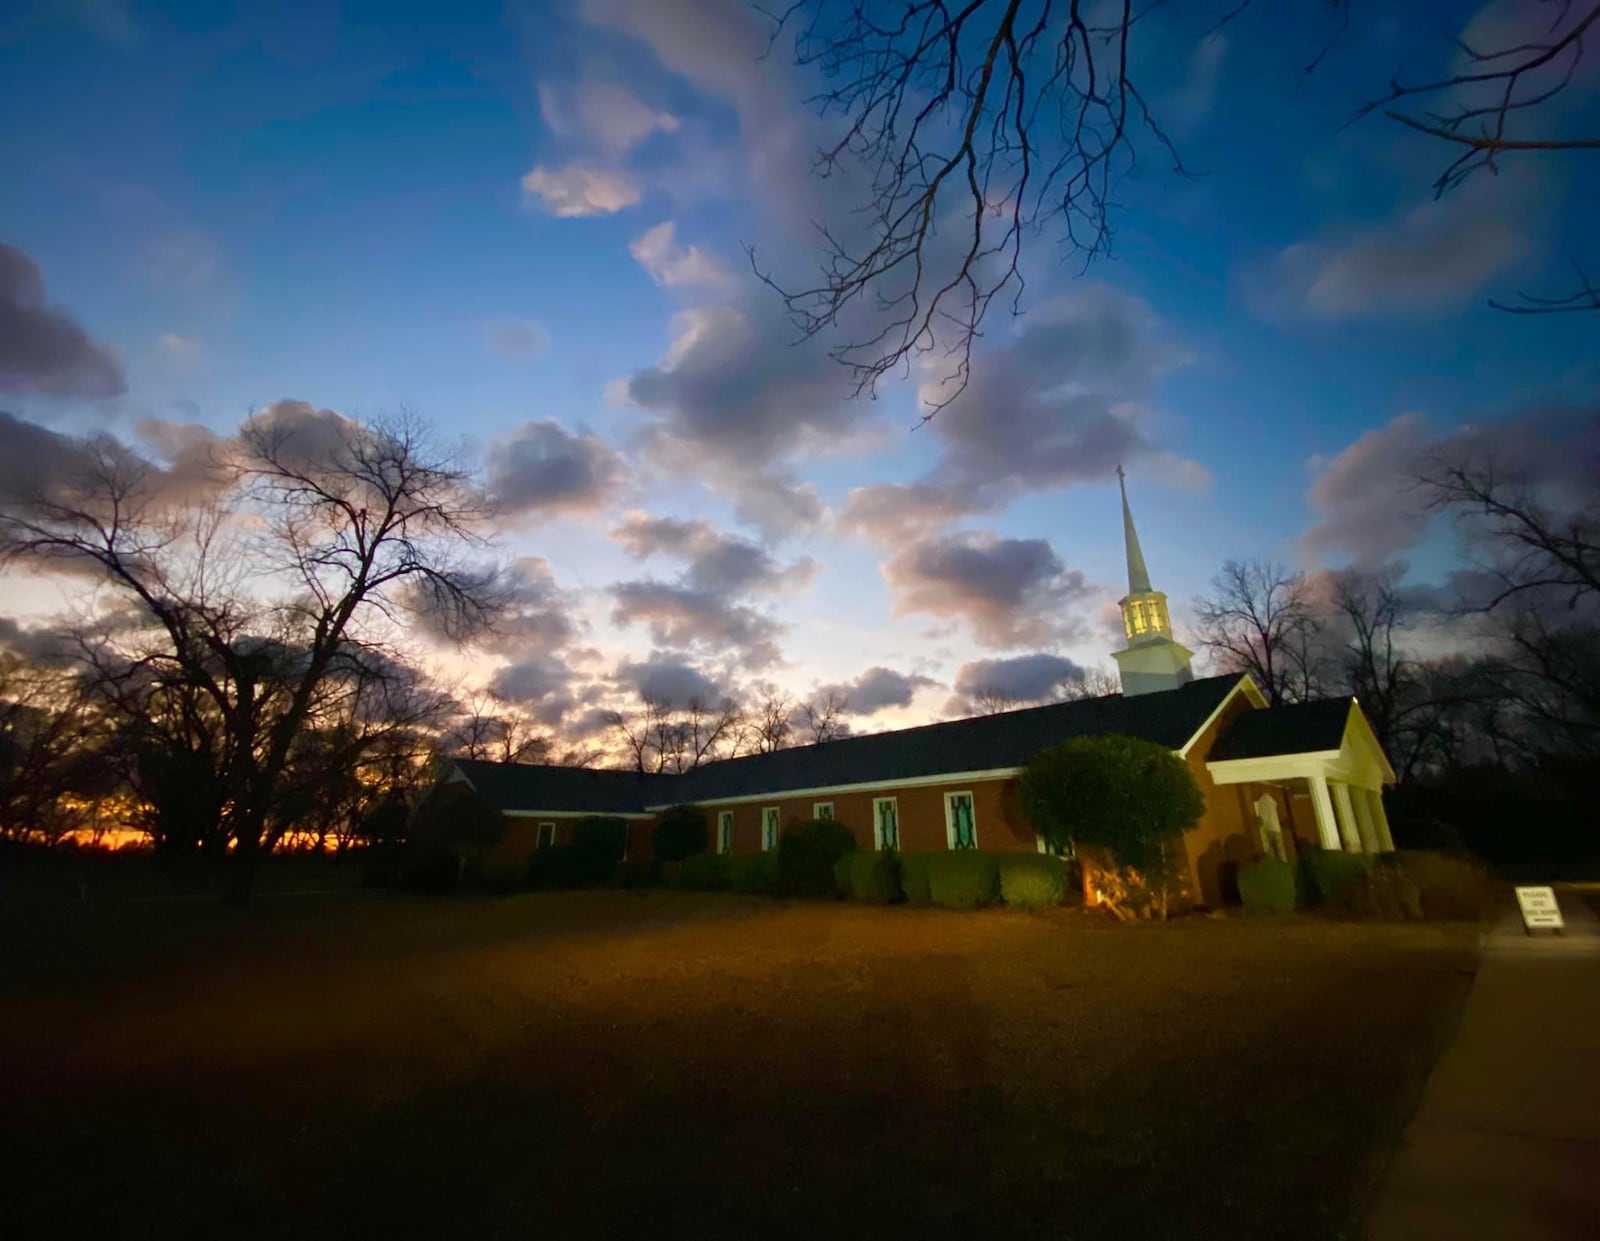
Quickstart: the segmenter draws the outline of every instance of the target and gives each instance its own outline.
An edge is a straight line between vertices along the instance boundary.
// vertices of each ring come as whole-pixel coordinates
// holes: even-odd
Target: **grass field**
[[[1470,928],[1229,919],[1118,927],[1075,910],[1040,916],[777,903],[729,896],[600,892],[473,900],[363,897],[269,902],[243,914],[192,904],[40,910],[0,917],[0,1062],[6,1103],[0,1181],[6,1237],[637,1237],[966,1236],[1308,1238],[1353,1236],[1371,1186],[1454,1024],[1476,957]]]

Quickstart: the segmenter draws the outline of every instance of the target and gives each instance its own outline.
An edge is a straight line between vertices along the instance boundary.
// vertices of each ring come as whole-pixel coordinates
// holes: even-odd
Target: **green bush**
[[[681,863],[680,882],[684,889],[700,891],[727,890],[731,885],[729,866],[729,857],[705,851],[687,858]]]
[[[943,854],[928,854],[928,870],[930,893],[933,903],[941,907],[962,910],[985,907],[999,898],[999,868],[995,855],[977,850],[956,850]]]
[[[728,869],[731,889],[736,893],[772,895],[779,893],[780,887],[777,851],[768,851],[762,853],[729,858]]]
[[[1371,855],[1310,848],[1302,850],[1300,863],[1305,900],[1308,905],[1337,910],[1349,910],[1356,891],[1364,886],[1371,863]]]
[[[1350,912],[1364,917],[1395,921],[1420,920],[1423,916],[1420,895],[1416,884],[1404,870],[1393,862],[1392,855],[1379,855],[1368,869],[1364,881],[1354,886],[1346,899],[1345,908]]]
[[[1186,763],[1165,746],[1131,736],[1108,734],[1074,738],[1041,752],[1022,774],[1019,791],[1023,809],[1036,831],[1052,845],[1084,844],[1108,851],[1117,865],[1146,871],[1156,864],[1166,841],[1191,829],[1205,811],[1205,802]]]
[[[997,859],[1001,899],[1009,906],[1033,910],[1059,906],[1065,903],[1073,886],[1073,868],[1066,859],[1040,854],[1019,854],[998,854]]]
[[[840,893],[852,899],[878,904],[890,904],[901,896],[899,857],[892,851],[871,852],[853,851],[843,855],[835,865],[836,886]]]
[[[1238,871],[1237,880],[1240,897],[1245,908],[1253,912],[1283,913],[1295,911],[1299,903],[1299,875],[1294,865],[1274,858],[1265,858],[1241,866]]]
[[[1411,881],[1417,892],[1420,903],[1420,916],[1429,920],[1483,921],[1493,916],[1496,906],[1494,885],[1488,870],[1472,858],[1431,851],[1403,850],[1384,857]]]
[[[845,825],[833,819],[810,819],[792,823],[782,828],[777,851],[779,873],[784,891],[801,896],[828,896],[836,893],[834,867],[841,857],[855,850],[855,837]]]
[[[930,860],[944,855],[924,852],[899,853],[901,890],[907,904],[915,906],[929,906],[932,902]]]
[[[574,825],[573,834],[573,843],[576,848],[605,858],[609,864],[614,865],[623,859],[627,842],[627,823],[622,818],[614,816],[591,815],[578,819]]]
[[[608,882],[617,864],[617,859],[591,847],[576,845],[546,846],[534,852],[528,861],[524,878],[528,886],[538,888],[574,888],[600,886]]]
[[[653,886],[658,882],[659,872],[657,864],[652,861],[636,861],[621,862],[612,870],[611,881],[612,886],[625,889],[641,889]]]
[[[709,826],[705,813],[698,807],[691,805],[676,805],[665,811],[654,828],[654,848],[656,860],[660,862],[676,862],[707,850],[709,843]]]

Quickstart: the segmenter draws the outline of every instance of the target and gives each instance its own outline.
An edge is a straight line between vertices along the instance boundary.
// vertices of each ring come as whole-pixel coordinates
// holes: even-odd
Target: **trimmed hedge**
[[[705,852],[693,855],[682,862],[679,880],[682,888],[689,890],[706,891],[725,890],[731,887],[730,860],[726,855]]]
[[[731,888],[735,893],[775,895],[781,891],[777,851],[770,851],[761,853],[728,858],[728,870]]]
[[[658,881],[659,876],[657,864],[652,861],[626,861],[617,865],[613,870],[610,883],[615,887],[626,889],[640,889],[654,886]]]
[[[527,886],[537,888],[573,888],[602,885],[609,880],[616,866],[616,859],[600,851],[575,845],[564,845],[539,848],[528,859],[524,876]]]
[[[1000,894],[999,868],[995,855],[977,850],[956,850],[948,853],[927,855],[929,886],[932,902],[940,907],[965,910],[985,907],[998,899]]]
[[[664,812],[654,827],[653,842],[656,859],[661,862],[675,862],[707,850],[709,843],[709,825],[704,811],[694,805],[675,805]]]
[[[834,873],[837,890],[846,897],[876,904],[890,904],[901,897],[899,857],[892,851],[873,852],[853,851],[843,855],[835,865]]]
[[[793,895],[819,897],[835,895],[836,890],[834,867],[841,857],[856,850],[855,838],[847,826],[835,819],[808,819],[792,823],[782,828],[777,851],[779,873],[784,891]]]
[[[996,854],[1000,896],[1007,905],[1032,910],[1059,906],[1065,903],[1073,887],[1073,867],[1064,859],[1042,854],[1008,854]]]
[[[1307,848],[1302,851],[1300,863],[1306,901],[1308,905],[1337,909],[1348,909],[1354,893],[1365,884],[1371,864],[1371,855]]]
[[[1492,917],[1496,908],[1496,894],[1491,876],[1482,864],[1471,858],[1446,853],[1418,850],[1403,850],[1384,857],[1413,883],[1419,896],[1421,917],[1430,920],[1482,921]]]
[[[933,859],[944,855],[924,852],[899,853],[901,889],[907,904],[914,906],[927,906],[932,904],[930,864]]]
[[[1237,878],[1240,897],[1245,908],[1253,912],[1281,913],[1292,912],[1299,906],[1299,875],[1294,865],[1274,858],[1263,858],[1240,867]]]

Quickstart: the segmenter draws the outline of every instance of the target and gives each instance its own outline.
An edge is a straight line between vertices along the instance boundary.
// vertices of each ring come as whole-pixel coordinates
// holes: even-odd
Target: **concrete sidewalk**
[[[1557,899],[1567,923],[1564,936],[1527,936],[1515,911],[1490,932],[1456,1040],[1439,1062],[1383,1182],[1367,1230],[1368,1241],[1477,1241],[1535,1241],[1600,1237],[1600,922],[1572,888],[1557,887]]]

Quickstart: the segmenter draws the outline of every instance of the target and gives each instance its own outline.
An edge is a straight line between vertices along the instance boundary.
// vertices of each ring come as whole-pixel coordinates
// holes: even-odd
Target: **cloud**
[[[65,667],[73,663],[80,650],[77,640],[78,635],[71,629],[52,626],[22,626],[13,618],[0,616],[0,649],[8,651],[31,665],[47,667]]]
[[[1197,43],[1189,59],[1187,77],[1181,91],[1160,110],[1163,120],[1170,132],[1183,135],[1192,131],[1212,112],[1217,88],[1222,78],[1222,68],[1229,46],[1228,38],[1219,32],[1214,32]]]
[[[1465,306],[1481,288],[1529,252],[1525,205],[1519,206],[1512,195],[1482,181],[1437,201],[1431,201],[1365,231],[1295,244],[1281,251],[1264,275],[1252,277],[1255,299],[1266,312],[1332,320],[1371,316],[1418,315]]]
[[[731,278],[731,272],[720,259],[694,245],[683,247],[676,242],[676,222],[667,220],[651,228],[630,243],[629,252],[658,285],[668,287],[723,284]]]
[[[612,532],[612,537],[637,559],[663,555],[686,561],[686,583],[697,591],[726,596],[753,591],[768,591],[805,586],[812,578],[818,565],[809,556],[783,567],[762,547],[745,539],[717,532],[708,522],[659,517],[636,511],[625,514],[622,524]]]
[[[930,529],[982,510],[986,504],[972,493],[957,487],[924,481],[911,484],[880,483],[854,488],[848,494],[840,513],[840,527],[889,544],[903,543]]]
[[[218,435],[204,425],[147,418],[135,424],[134,433],[151,458],[164,464],[163,494],[167,498],[180,503],[199,503],[208,500],[228,482],[227,468],[237,446],[231,439]]]
[[[956,673],[955,691],[968,704],[984,695],[1020,703],[1044,702],[1053,698],[1062,682],[1083,679],[1084,669],[1070,658],[1049,653],[1035,653],[1008,658],[979,660],[962,665]]]
[[[509,362],[520,365],[527,365],[536,361],[544,354],[549,342],[548,333],[541,323],[531,320],[494,320],[483,325],[484,340],[493,351]]]
[[[868,669],[852,682],[824,687],[824,692],[832,691],[845,701],[848,713],[855,715],[871,715],[887,709],[908,707],[918,689],[938,686],[938,682],[929,677],[918,674],[904,674],[882,666],[875,666]]]
[[[609,503],[629,478],[626,463],[602,438],[591,432],[569,433],[552,419],[529,421],[497,443],[490,457],[487,479],[489,493],[501,511],[508,514],[544,516],[595,511]]]
[[[1353,443],[1331,458],[1314,457],[1309,465],[1316,475],[1307,498],[1318,519],[1300,538],[1301,555],[1313,561],[1332,551],[1345,552],[1361,567],[1374,568],[1421,540],[1429,523],[1423,497],[1410,480],[1432,439],[1421,413],[1401,414],[1385,426],[1364,432]]]
[[[548,726],[558,725],[578,704],[571,688],[575,673],[565,661],[543,654],[535,654],[521,659],[496,671],[489,681],[489,692],[495,697],[523,705],[536,720]]]
[[[514,559],[496,574],[490,567],[468,571],[484,579],[495,578],[502,609],[490,630],[475,637],[474,648],[517,659],[552,655],[580,636],[583,626],[575,614],[571,595],[558,587],[550,563],[542,557],[526,556]],[[404,599],[420,636],[439,645],[455,645],[457,636],[452,627],[453,613],[439,610],[438,601],[422,588],[407,592]]]
[[[166,356],[178,361],[189,361],[194,359],[199,351],[199,345],[193,338],[167,331],[158,338],[157,347]]]
[[[615,672],[614,679],[619,685],[631,690],[644,700],[671,706],[687,705],[691,701],[716,702],[727,695],[728,690],[720,680],[711,677],[690,662],[662,652],[652,652],[647,660],[621,663]]]
[[[552,131],[561,137],[594,143],[611,156],[621,156],[655,133],[673,133],[680,124],[675,116],[648,107],[623,86],[614,83],[587,81],[541,84],[538,90],[542,116]]]
[[[894,599],[894,616],[921,614],[966,621],[979,643],[993,648],[1052,642],[1078,635],[1084,624],[1074,610],[1093,593],[1077,570],[1067,570],[1046,540],[1001,538],[990,532],[964,531],[927,537],[902,548],[882,569]]]
[[[40,394],[65,398],[107,399],[127,391],[121,364],[112,350],[93,341],[81,327],[63,311],[47,305],[43,275],[32,259],[17,248],[0,243],[0,391]]]
[[[632,175],[620,169],[609,169],[574,161],[559,170],[538,165],[522,178],[521,185],[526,201],[537,200],[544,211],[559,218],[574,218],[613,214],[640,203],[643,189]]]
[[[750,669],[769,667],[782,659],[776,641],[784,628],[778,621],[745,604],[735,603],[718,594],[690,586],[653,580],[620,581],[611,588],[614,600],[612,619],[619,627],[643,623],[657,645],[683,650],[699,650],[710,655],[729,658]]]

